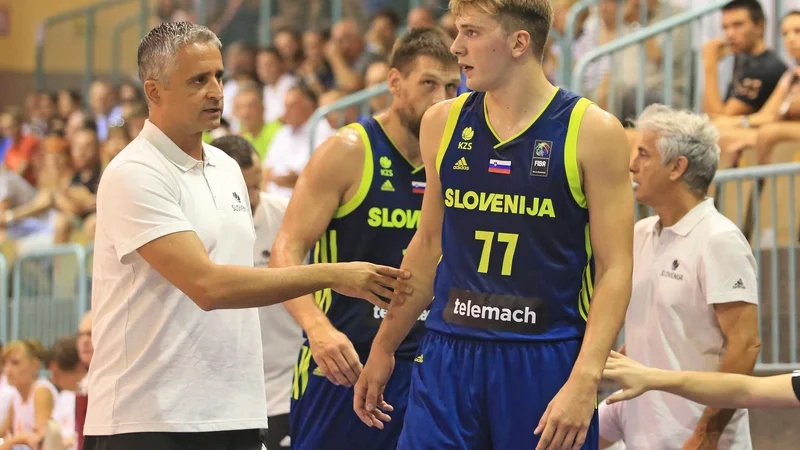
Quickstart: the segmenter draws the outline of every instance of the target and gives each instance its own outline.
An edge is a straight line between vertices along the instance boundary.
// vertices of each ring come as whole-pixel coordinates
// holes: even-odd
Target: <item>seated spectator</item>
[[[452,13],[448,12],[440,17],[439,21],[439,25],[451,39],[456,39],[458,32],[455,22],[455,17]]]
[[[611,55],[605,55],[589,63],[585,72],[583,88],[587,95],[603,109],[610,109],[615,103],[609,99],[609,70],[611,62]],[[598,4],[597,36],[596,45],[604,45],[623,33],[618,27],[617,13],[618,9],[617,0],[601,0]],[[634,138],[631,142],[635,142]]]
[[[335,133],[326,120],[321,120],[316,125],[313,149],[309,147],[311,128],[309,120],[318,106],[318,99],[315,93],[303,83],[289,90],[286,96],[286,111],[284,119],[285,125],[276,133],[268,150],[264,165],[264,190],[286,197],[290,197],[298,177],[308,161],[312,151],[326,139]]]
[[[189,9],[187,0],[158,0],[155,14],[159,23],[170,22],[193,21],[194,19],[189,12]]]
[[[289,27],[282,27],[275,31],[273,38],[274,45],[281,57],[284,65],[284,69],[289,73],[294,73],[302,62],[304,57],[302,39],[300,32],[293,28]]]
[[[113,126],[118,126],[122,124],[121,108],[116,107],[116,101],[112,85],[106,81],[99,80],[92,83],[89,94],[89,103],[91,107],[93,115],[93,119],[97,125],[97,130],[98,136],[101,142],[106,140],[108,129]]]
[[[79,110],[71,114],[65,125],[64,134],[66,140],[70,142],[75,132],[82,128],[86,127],[90,123],[97,127],[94,123],[85,112]]]
[[[10,230],[24,220],[30,218],[36,218],[41,221],[39,225],[29,227],[28,221],[24,222],[25,230],[24,237],[15,240],[16,248],[18,253],[43,247],[51,247],[53,243],[54,217],[55,217],[54,200],[56,193],[67,188],[70,184],[73,176],[69,153],[69,146],[65,140],[56,136],[50,136],[44,140],[44,157],[35,196],[26,203],[19,205],[13,205],[3,213],[0,223],[6,230]]]
[[[747,115],[720,115],[714,121],[720,130],[721,166],[725,168],[737,165],[741,151],[749,147],[756,147],[758,164],[765,164],[769,163],[774,147],[783,141],[800,141],[800,69],[792,68],[785,72],[775,89],[764,104],[757,112]],[[782,28],[784,47],[793,59],[800,62],[800,11],[791,11],[782,20]]]
[[[68,121],[74,113],[81,111],[81,100],[80,95],[77,91],[71,90],[61,90],[58,94],[57,106],[58,114],[63,120]]]
[[[123,112],[124,126],[126,127],[128,136],[132,139],[138,136],[142,129],[149,115],[149,111],[146,102],[142,101],[138,101],[140,102],[128,103],[123,107]]]
[[[379,12],[374,16],[370,23],[366,36],[367,45],[369,50],[377,54],[387,57],[391,52],[397,35],[400,24],[400,18],[394,11],[387,9]]]
[[[233,43],[225,49],[225,61],[224,65],[226,72],[226,78],[223,87],[224,100],[223,111],[223,116],[233,123],[234,115],[234,107],[233,102],[241,86],[252,83],[256,81],[255,68],[256,54],[256,50],[245,42],[238,41]],[[234,131],[238,131],[238,123],[234,127]]]
[[[77,345],[78,353],[82,366],[88,371],[93,354],[93,348],[91,336],[92,322],[92,313],[90,311],[85,314],[80,323],[77,336]],[[88,376],[86,376],[80,381],[76,397],[76,415],[75,419],[77,440],[77,449],[83,449],[83,430],[85,422],[88,402],[88,394],[87,390],[88,382]]]
[[[284,125],[279,121],[265,122],[264,117],[265,115],[261,89],[256,84],[250,84],[242,87],[238,93],[234,101],[234,106],[235,116],[240,125],[239,134],[251,143],[255,148],[261,158],[263,159],[275,134]]]
[[[424,28],[437,28],[437,23],[435,14],[430,7],[420,6],[410,10],[407,16],[407,29]]]
[[[384,59],[381,55],[369,51],[355,21],[346,19],[333,26],[331,40],[324,46],[324,55],[332,69],[337,87],[348,92],[354,92],[364,87],[363,78],[367,68],[374,61]]]
[[[53,229],[48,214],[43,214],[22,218],[14,218],[14,210],[23,205],[29,204],[37,195],[35,188],[14,172],[4,169],[0,169],[0,211],[3,215],[0,224],[4,226],[0,231],[0,242],[4,242],[6,239],[19,240],[29,236],[43,233],[51,236]]]
[[[297,78],[290,73],[287,68],[286,63],[281,54],[275,47],[270,47],[259,51],[257,57],[256,68],[259,80],[264,86],[263,90],[264,120],[267,123],[282,119],[285,111],[285,96],[289,89],[297,83]]]
[[[764,12],[758,0],[733,0],[722,8],[722,23],[726,39],[712,39],[703,46],[703,60],[705,76],[703,111],[712,118],[721,115],[735,116],[752,113],[760,109],[772,93],[787,67],[774,52],[768,49],[764,40],[765,22]],[[718,63],[729,54],[734,54],[734,70],[731,82],[727,89],[724,102],[720,94],[718,75]]]
[[[119,101],[120,105],[132,102],[144,101],[143,93],[138,84],[132,81],[125,81],[119,85],[117,97]]]
[[[319,95],[335,86],[335,81],[332,70],[325,58],[323,49],[329,39],[329,34],[322,32],[308,31],[303,34],[303,50],[305,58],[301,65],[297,68],[296,75],[302,80]]]
[[[11,139],[11,143],[6,153],[4,163],[5,167],[21,176],[31,184],[35,185],[37,179],[32,162],[39,150],[39,139],[31,135],[24,135],[22,128],[22,118],[18,113],[12,112],[8,112],[0,115],[0,131],[5,136]]]
[[[0,450],[6,450],[20,446],[27,446],[33,449],[38,449],[43,440],[53,413],[55,401],[58,395],[56,388],[47,380],[39,377],[39,372],[46,357],[46,352],[38,341],[30,339],[23,341],[13,341],[3,348],[4,369],[9,383],[16,391],[6,420],[0,427],[0,435],[5,436],[4,442],[0,445]]]
[[[4,364],[2,357],[2,345],[0,342],[0,424],[5,423],[16,392],[16,389],[9,385],[7,376],[5,375]]]
[[[73,164],[74,176],[70,185],[67,189],[57,191],[54,197],[54,205],[58,212],[55,221],[54,243],[59,244],[69,242],[74,228],[81,225],[85,238],[91,242],[94,238],[96,219],[96,196],[101,174],[99,144],[96,130],[89,128],[84,128],[75,134],[71,148],[71,156]]]
[[[358,121],[359,117],[359,111],[357,106],[350,106],[350,107],[332,112],[326,115],[326,119],[331,128],[335,130],[348,124]],[[341,90],[333,89],[322,94],[319,98],[319,108],[332,104],[344,98],[347,94]]]
[[[380,84],[386,82],[390,68],[389,64],[384,61],[376,61],[369,65],[365,76],[365,87],[369,88]],[[387,93],[370,98],[370,111],[372,115],[377,114],[388,108],[391,102],[391,94],[387,92]]]
[[[52,347],[49,353],[48,368],[51,374],[50,381],[58,390],[53,412],[53,420],[58,424],[62,446],[68,450],[76,448],[76,433],[75,428],[76,408],[76,394],[81,380],[86,376],[87,370],[81,363],[78,352],[76,336],[60,338]]]
[[[100,147],[101,171],[102,172],[111,160],[119,154],[131,141],[130,136],[126,127],[114,127],[109,130],[109,137]]]
[[[590,16],[589,9],[585,9],[576,19],[574,33],[570,41],[571,60],[570,64],[574,67],[575,63],[583,57],[583,55],[597,46],[598,29],[597,28],[597,19]],[[555,0],[553,3],[553,29],[563,36],[567,35],[567,28],[566,18],[568,11],[578,2],[575,0]],[[562,53],[562,48],[548,40],[553,58],[550,61],[558,61],[558,64],[565,63]],[[570,84],[570,80],[555,80],[562,85]],[[556,69],[550,72],[555,73]]]
[[[611,66],[614,70],[608,74],[602,84],[598,98],[608,98],[609,84],[613,81],[614,103],[608,105],[608,109],[616,114],[620,119],[626,120],[637,116],[637,87],[639,83],[640,69],[644,66],[645,77],[644,92],[644,106],[663,101],[663,94],[667,81],[664,76],[664,56],[665,36],[661,34],[645,41],[645,61],[640,60],[640,45],[630,45],[612,56]],[[678,26],[671,33],[674,59],[672,63],[672,77],[671,81],[673,106],[680,107],[685,103],[685,94],[690,82],[687,76],[686,66],[689,62],[686,56],[690,43],[688,26]],[[681,11],[678,7],[669,5],[658,0],[627,0],[622,31],[628,33],[646,25],[655,23]],[[641,16],[640,8],[643,1],[647,1],[647,11],[646,24],[639,23]]]

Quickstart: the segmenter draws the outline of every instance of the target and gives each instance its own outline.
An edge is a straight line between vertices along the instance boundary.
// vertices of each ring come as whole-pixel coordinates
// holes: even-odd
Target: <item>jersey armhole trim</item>
[[[588,208],[587,201],[581,185],[580,172],[577,157],[577,147],[579,131],[582,119],[586,110],[593,102],[585,98],[580,98],[573,108],[570,116],[564,148],[564,164],[569,187],[574,200],[582,208]]]
[[[333,218],[336,219],[342,218],[349,214],[359,207],[366,197],[369,192],[372,183],[374,170],[373,163],[373,155],[370,141],[365,128],[360,123],[354,123],[343,128],[351,128],[357,131],[361,137],[364,147],[364,165],[362,170],[362,174],[358,190],[354,196],[336,210]]]
[[[436,163],[436,167],[437,173],[440,173],[441,164],[451,140],[462,109],[465,102],[471,93],[467,92],[458,96],[451,106],[447,119],[437,154]]]

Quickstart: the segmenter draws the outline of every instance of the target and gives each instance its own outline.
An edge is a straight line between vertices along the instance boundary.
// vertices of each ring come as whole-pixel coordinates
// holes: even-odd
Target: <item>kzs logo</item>
[[[242,205],[240,196],[235,192],[232,193],[232,194],[234,198],[237,202],[239,204],[236,204],[232,205],[233,212],[234,211],[247,211],[247,210],[246,206]]]

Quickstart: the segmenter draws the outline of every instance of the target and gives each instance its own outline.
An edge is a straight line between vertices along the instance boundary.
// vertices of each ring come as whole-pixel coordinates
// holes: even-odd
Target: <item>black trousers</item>
[[[273,450],[290,449],[290,439],[289,414],[283,414],[285,415],[268,416],[268,429],[261,431],[262,440],[266,446],[266,450]]]
[[[258,429],[252,430],[241,430],[192,433],[164,433],[154,432],[121,434],[106,436],[85,436],[83,450],[262,450],[262,443]]]

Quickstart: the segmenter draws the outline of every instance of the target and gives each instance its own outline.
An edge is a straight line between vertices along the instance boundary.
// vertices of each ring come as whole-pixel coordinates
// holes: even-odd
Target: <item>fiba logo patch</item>
[[[391,169],[392,163],[391,159],[386,156],[382,156],[379,160],[379,165],[382,167],[380,172],[382,176],[391,177],[393,176],[393,172]]]
[[[549,166],[550,156],[552,152],[552,141],[542,140],[535,140],[530,171],[530,176],[547,177],[549,172]]]

